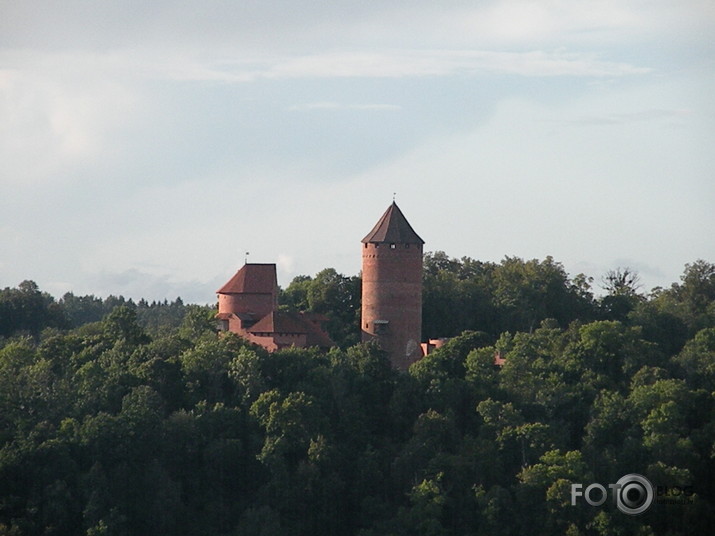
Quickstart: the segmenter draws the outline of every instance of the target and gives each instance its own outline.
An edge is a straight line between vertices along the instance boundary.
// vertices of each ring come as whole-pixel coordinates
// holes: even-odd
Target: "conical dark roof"
[[[389,243],[412,244],[424,244],[424,242],[415,232],[395,202],[393,202],[374,227],[361,242],[366,243]]]

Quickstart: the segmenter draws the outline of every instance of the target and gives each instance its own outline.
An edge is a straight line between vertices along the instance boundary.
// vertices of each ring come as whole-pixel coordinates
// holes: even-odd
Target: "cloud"
[[[617,258],[612,264],[612,269],[627,268],[634,270],[642,276],[643,275],[655,278],[661,278],[665,276],[664,272],[658,266],[654,266],[644,262],[630,258]]]
[[[123,271],[105,271],[87,276],[84,280],[83,288],[74,290],[74,294],[95,293],[97,289],[104,289],[98,294],[105,297],[109,295],[122,296],[136,300],[143,298],[150,301],[168,299],[179,297],[190,303],[213,303],[214,292],[224,282],[218,278],[211,281],[187,280],[180,280],[168,275],[158,275],[131,268]],[[50,292],[55,292],[59,295],[67,290],[67,283],[50,283],[47,288]]]
[[[704,36],[715,18],[711,0],[649,0],[552,0],[539,2],[520,0],[445,1],[437,3],[425,0],[375,3],[344,0],[235,2],[212,0],[179,3],[162,0],[139,4],[108,0],[102,3],[25,1],[0,3],[0,35],[13,46],[28,48],[46,47],[71,49],[94,48],[122,48],[145,42],[169,49],[178,47],[203,52],[207,49],[263,51],[314,51],[324,49],[326,43],[342,42],[347,46],[369,43],[376,47],[413,46],[418,42],[422,47],[481,48],[547,45],[597,43],[620,44],[665,31],[681,33],[685,39],[697,34]]]
[[[344,104],[336,102],[314,102],[303,104],[290,106],[287,110],[294,111],[330,110],[340,110],[391,111],[397,111],[402,109],[401,106],[393,104]]]
[[[686,109],[645,109],[627,113],[610,113],[606,114],[585,116],[575,119],[568,120],[569,123],[584,125],[588,126],[593,125],[622,125],[630,123],[658,121],[664,119],[683,119],[692,114],[692,110]]]
[[[485,74],[508,74],[532,77],[551,76],[609,77],[650,73],[650,68],[631,65],[627,63],[602,60],[592,54],[541,51],[511,52],[480,50],[430,50],[408,49],[355,52],[351,51],[336,51],[317,54],[280,57],[269,60],[215,64],[209,63],[198,64],[192,61],[158,69],[168,76],[185,81],[221,81],[231,83],[243,83],[263,79],[278,80],[302,78],[381,78],[436,77]]]
[[[276,263],[279,271],[286,274],[293,274],[295,267],[295,258],[291,255],[281,254],[277,255]]]
[[[78,162],[84,163],[107,156],[111,137],[118,129],[127,124],[128,119],[142,110],[132,85],[121,82],[110,67],[119,60],[99,54],[30,54],[26,52],[5,52],[0,54],[0,63],[9,66],[0,72],[0,157],[5,166],[0,175],[0,182],[31,184],[59,179],[64,171]]]
[[[551,51],[510,52],[482,50],[448,50],[388,49],[357,51],[337,51],[256,58],[236,50],[232,58],[183,53],[183,48],[169,52],[149,46],[138,52],[134,49],[40,52],[9,50],[0,52],[0,136],[0,156],[8,169],[23,170],[17,175],[7,172],[1,180],[29,182],[62,176],[60,172],[76,162],[109,157],[113,138],[123,127],[139,123],[147,107],[145,87],[156,81],[244,84],[261,81],[289,81],[297,79],[385,79],[468,76],[504,74],[532,77],[573,76],[582,77],[612,77],[647,74],[650,68],[604,60],[592,54]],[[296,106],[309,109],[398,110],[398,104],[375,102],[358,103],[319,102]]]
[[[245,83],[263,79],[282,80],[301,78],[375,78],[431,77],[491,73],[527,76],[582,76],[593,77],[630,75],[650,73],[652,68],[602,59],[594,53],[569,52],[564,49],[552,50],[504,51],[483,49],[390,49],[338,50],[309,54],[276,55],[269,57],[257,57],[240,50],[234,51],[232,57],[199,54],[148,48],[138,54],[133,48],[108,52],[51,52],[32,54],[7,51],[0,58],[0,62],[17,64],[17,68],[0,71],[0,90],[6,90],[21,77],[26,79],[26,84],[38,88],[50,83],[52,90],[62,82],[84,82],[88,93],[97,86],[113,95],[119,88],[107,87],[118,80],[159,79],[182,81]],[[35,62],[30,70],[22,63],[28,60]],[[30,78],[34,75],[45,76],[44,80]]]
[[[249,249],[252,262],[279,262],[284,285],[293,273],[314,273],[328,265],[349,274],[359,271],[358,241],[389,204],[393,192],[431,248],[498,261],[505,253],[540,257],[551,252],[558,260],[633,257],[673,272],[656,254],[687,261],[713,250],[701,230],[712,223],[712,124],[711,120],[713,1],[572,0],[355,3],[344,0],[305,2],[148,2],[129,6],[119,2],[27,2],[0,2],[0,207],[7,223],[0,223],[1,277],[13,284],[28,278],[86,284],[84,292],[162,293],[168,298],[202,287],[209,297],[237,269]],[[628,217],[650,232],[624,236]],[[681,86],[664,90],[671,79],[691,76]],[[652,246],[651,235],[668,244]]]

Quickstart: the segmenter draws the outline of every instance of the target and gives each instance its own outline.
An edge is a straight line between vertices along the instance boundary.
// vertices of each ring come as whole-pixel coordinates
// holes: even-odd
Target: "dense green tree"
[[[48,327],[62,328],[67,326],[68,321],[62,309],[49,294],[42,292],[34,281],[26,280],[19,284],[17,288],[6,288],[0,291],[0,337],[8,337],[18,332],[22,332],[38,338],[41,331]]]
[[[535,329],[544,319],[553,318],[564,328],[574,319],[589,320],[596,316],[596,309],[588,278],[580,274],[571,281],[561,264],[548,257],[543,261],[534,260],[526,261],[516,257],[507,257],[499,264],[479,262],[467,257],[458,260],[449,258],[444,252],[426,253],[424,258],[423,323],[423,334],[431,338],[455,336],[465,330],[483,330],[495,338],[505,331],[529,331]]]
[[[624,321],[628,315],[645,298],[638,292],[641,286],[639,274],[629,268],[618,268],[614,270],[610,270],[602,277],[602,285],[607,294],[601,298],[600,302],[601,314],[605,319]]]
[[[444,310],[445,321],[433,316],[435,331],[451,329],[452,339],[403,373],[393,370],[385,353],[374,343],[322,350],[292,348],[270,353],[234,335],[214,333],[212,308],[167,301],[152,304],[111,297],[54,301],[30,283],[2,294],[5,302],[34,304],[38,324],[13,324],[0,341],[0,535],[173,534],[181,536],[254,534],[339,535],[589,535],[636,534],[657,536],[712,532],[715,461],[714,334],[710,267],[703,260],[688,266],[680,284],[640,297],[627,314],[610,318],[592,297],[587,277],[568,278],[557,262],[508,259],[498,264],[451,258],[438,252],[425,257],[425,316]],[[570,484],[611,483],[632,471],[645,475],[656,485],[692,488],[691,505],[654,505],[642,516],[626,516],[609,502],[599,507],[570,502]],[[340,309],[357,295],[355,281],[329,270],[297,282],[285,306],[321,310],[347,327],[359,310],[353,303],[342,317]],[[74,302],[71,324],[54,323],[45,312]],[[613,294],[630,292],[616,285]]]
[[[689,329],[684,319],[662,305],[663,300],[659,299],[649,301],[641,300],[628,315],[625,323],[640,327],[643,338],[656,344],[665,355],[673,355],[679,352],[688,339]]]
[[[136,345],[148,342],[148,337],[144,331],[137,322],[137,315],[135,310],[126,306],[121,306],[112,311],[103,322],[104,326],[105,335],[109,340],[116,341],[123,341],[130,345]]]
[[[195,401],[206,399],[211,402],[221,401],[229,393],[233,392],[233,386],[229,380],[228,371],[231,362],[239,351],[247,345],[244,340],[231,332],[220,337],[212,336],[205,336],[197,340],[195,345],[184,352],[179,356],[179,360],[189,392]]]
[[[288,287],[280,293],[279,299],[281,306],[293,311],[304,311],[322,314],[326,316],[328,320],[326,327],[328,333],[336,344],[342,347],[350,346],[360,341],[360,331],[359,326],[361,281],[359,277],[347,277],[332,268],[328,268],[321,271],[312,278],[308,276],[296,276]]]
[[[711,323],[715,309],[715,264],[700,260],[691,264],[686,264],[684,273],[681,277],[682,283],[673,285],[672,291],[676,298],[684,305],[693,325],[699,327],[704,323]]]
[[[78,327],[82,325],[101,321],[106,312],[103,300],[93,295],[77,296],[68,291],[59,302],[67,317],[71,327]]]
[[[673,358],[673,362],[682,369],[684,376],[691,387],[704,389],[708,392],[715,392],[715,328],[708,328],[700,331],[688,342],[680,353]]]
[[[212,307],[194,305],[184,306],[184,312],[178,334],[183,337],[190,340],[198,338],[206,334],[213,333],[216,331],[215,318],[216,310]]]
[[[281,289],[279,295],[279,303],[288,310],[303,311],[309,310],[310,307],[308,299],[308,295],[309,289],[313,280],[312,276],[303,275],[299,275],[294,277],[286,289]]]
[[[701,329],[712,326],[715,321],[715,264],[699,260],[691,264],[686,264],[680,283],[673,283],[670,289],[654,289],[651,301],[658,311],[670,314],[680,319],[688,327],[690,337]]]
[[[554,317],[563,327],[576,318],[586,319],[590,318],[592,305],[589,295],[583,292],[582,282],[576,284],[570,281],[562,265],[549,257],[540,262],[535,259],[527,262],[515,257],[506,257],[494,275],[494,300],[505,320],[506,324],[501,331],[532,331],[545,319]]]
[[[591,481],[592,477],[588,472],[579,451],[569,451],[551,450],[544,453],[536,463],[524,466],[518,475],[520,483],[516,492],[519,509],[527,514],[522,517],[521,532],[528,532],[533,530],[538,534],[562,534],[567,531],[569,526],[583,526],[585,515],[571,505],[570,496],[571,484]]]
[[[494,264],[478,262],[466,257],[459,260],[450,258],[443,252],[425,253],[423,265],[423,336],[427,338],[452,337],[466,330],[480,330],[492,333],[498,331],[498,319],[490,291],[491,276],[495,268]]]

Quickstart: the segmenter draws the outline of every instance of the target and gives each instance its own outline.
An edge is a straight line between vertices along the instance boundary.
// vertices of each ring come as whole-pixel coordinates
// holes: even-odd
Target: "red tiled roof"
[[[329,319],[324,315],[317,313],[304,312],[300,314],[303,320],[307,325],[309,330],[307,334],[307,346],[317,346],[321,348],[329,348],[335,346],[335,343],[331,340],[329,336],[322,328],[321,323],[325,322]]]
[[[244,293],[257,294],[271,294],[277,291],[276,264],[245,264],[226,284],[217,291],[218,294],[240,294]]]
[[[301,334],[308,333],[308,328],[302,318],[289,312],[277,311],[270,313],[262,318],[247,331],[253,333],[297,333]]]
[[[320,348],[327,349],[335,346],[335,344],[330,338],[328,334],[324,332],[319,330],[308,332],[307,336],[306,345],[310,347],[316,346]]]
[[[326,332],[321,329],[320,322],[326,320],[325,316],[313,313],[299,313],[280,311],[274,311],[261,319],[247,330],[252,334],[265,333],[275,334],[279,333],[306,334],[306,346],[317,346],[323,348],[328,348],[335,345]]]
[[[321,313],[304,311],[299,313],[303,318],[312,322],[319,324],[323,322],[327,322],[329,319],[327,316]]]
[[[424,241],[418,236],[394,201],[393,202],[374,227],[362,241],[364,243],[389,243],[412,244],[424,244]]]

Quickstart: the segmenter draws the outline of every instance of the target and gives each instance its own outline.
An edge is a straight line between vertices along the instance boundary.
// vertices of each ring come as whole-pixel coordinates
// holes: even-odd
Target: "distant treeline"
[[[622,535],[661,536],[714,533],[715,512],[715,265],[700,260],[686,266],[681,282],[645,295],[639,287],[637,275],[625,267],[603,275],[604,296],[594,299],[587,277],[569,278],[558,263],[507,258],[497,265],[433,254],[425,262],[425,335],[455,335],[447,344],[401,373],[392,370],[386,356],[376,346],[359,344],[330,350],[288,349],[270,354],[232,334],[216,335],[212,307],[66,295],[57,301],[29,281],[0,294],[0,536],[78,535],[277,536],[281,535],[411,536]],[[356,337],[360,280],[327,269],[312,277],[297,278],[281,294],[282,307],[312,309],[330,315],[334,337]],[[624,515],[610,499],[599,506],[571,502],[571,484],[607,486],[630,472],[645,475],[660,490],[688,490],[687,502],[669,499],[636,516]],[[502,368],[494,365],[495,354],[506,360]]]
[[[66,330],[101,321],[117,307],[123,306],[135,311],[140,325],[152,334],[179,328],[188,308],[179,297],[173,303],[166,300],[162,302],[141,300],[137,302],[123,297],[110,296],[103,299],[93,295],[77,296],[68,291],[59,301],[49,294],[40,290],[34,281],[27,280],[20,283],[17,288],[6,288],[0,291],[0,339],[22,334],[38,338],[44,329]]]
[[[688,338],[701,329],[712,324],[715,314],[712,303],[715,298],[715,265],[702,260],[686,265],[681,281],[666,289],[657,288],[648,293],[641,288],[638,274],[626,266],[609,271],[597,281],[582,274],[570,277],[561,264],[548,257],[542,261],[508,257],[499,263],[483,262],[466,257],[459,259],[450,258],[443,252],[425,254],[423,277],[423,338],[453,337],[466,330],[482,331],[494,342],[503,332],[534,331],[546,318],[565,329],[572,321],[615,320],[641,326],[646,338],[666,347],[671,354],[680,349]],[[323,313],[330,318],[328,330],[334,340],[344,348],[359,342],[360,324],[360,276],[346,276],[329,267],[312,277],[297,276],[279,296],[284,307]],[[602,295],[596,299],[593,286],[598,286]]]
[[[641,287],[637,273],[627,267],[609,271],[597,282],[582,273],[570,278],[561,264],[548,257],[542,261],[507,257],[499,263],[483,262],[466,257],[461,259],[449,258],[443,251],[424,255],[423,286],[423,338],[449,338],[467,330],[483,331],[494,341],[504,332],[532,331],[548,318],[564,328],[574,321],[616,320],[641,326],[649,340],[668,345],[668,351],[675,352],[698,330],[710,324],[715,316],[711,303],[715,298],[714,265],[702,260],[686,265],[681,281],[666,289],[656,288],[647,293]],[[0,289],[0,338],[23,332],[36,338],[46,328],[71,329],[102,320],[116,307],[125,306],[136,311],[138,323],[152,335],[179,328],[188,308],[181,300],[157,302],[138,301],[112,296],[103,299],[93,295],[77,296],[70,292],[58,300],[39,289],[34,281],[23,281],[17,288]],[[361,276],[345,276],[330,267],[312,276],[296,276],[287,287],[279,290],[279,307],[290,310],[318,312],[328,317],[327,331],[338,345],[345,348],[360,342],[360,314]],[[594,284],[603,291],[599,299],[594,296]]]

